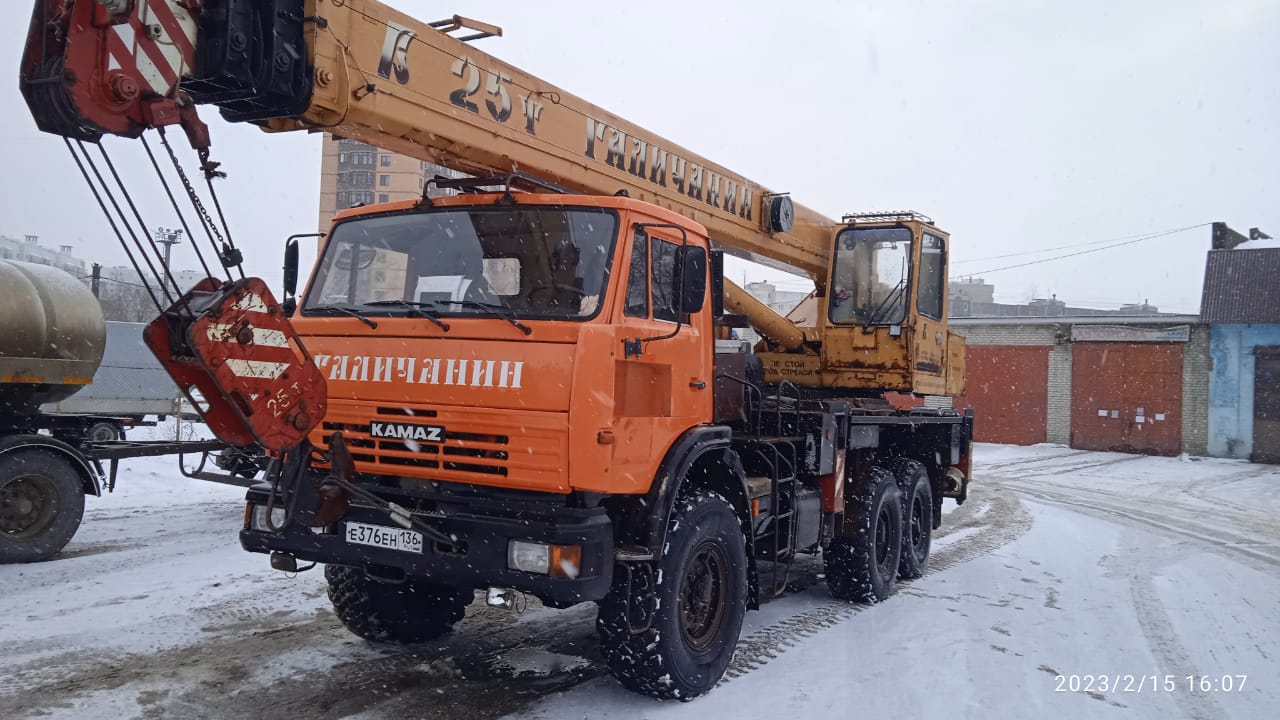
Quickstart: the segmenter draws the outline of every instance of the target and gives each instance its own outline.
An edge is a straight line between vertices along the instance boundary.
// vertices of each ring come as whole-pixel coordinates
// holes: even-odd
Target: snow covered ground
[[[1232,461],[1093,453],[1056,446],[979,446],[970,503],[948,509],[927,574],[876,607],[835,602],[826,594],[815,559],[797,563],[794,591],[750,614],[729,676],[715,692],[692,703],[659,703],[621,691],[604,675],[594,643],[591,606],[555,611],[534,606],[522,615],[474,604],[455,634],[415,649],[373,647],[348,635],[330,613],[319,572],[288,576],[269,570],[265,557],[242,552],[235,537],[243,519],[242,489],[182,479],[168,458],[126,462],[116,494],[89,500],[84,526],[65,552],[51,563],[0,568],[0,718],[415,718],[422,717],[513,718],[854,717],[1273,718],[1280,695],[1280,468]]]

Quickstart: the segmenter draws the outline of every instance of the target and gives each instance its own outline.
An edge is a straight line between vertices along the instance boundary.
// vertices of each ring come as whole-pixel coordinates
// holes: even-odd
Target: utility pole
[[[93,263],[91,273],[91,291],[95,298],[100,298],[100,288],[101,272],[102,266],[98,263]]]
[[[170,285],[174,285],[170,265],[171,246],[180,243],[183,233],[183,229],[173,229],[160,227],[155,230],[154,234],[157,241],[165,246],[163,260],[165,272],[165,279]]]

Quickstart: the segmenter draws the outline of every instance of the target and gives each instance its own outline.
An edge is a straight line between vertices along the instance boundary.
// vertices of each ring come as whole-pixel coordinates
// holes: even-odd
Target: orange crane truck
[[[737,645],[745,611],[784,590],[794,557],[822,553],[829,590],[840,599],[879,601],[924,571],[944,496],[965,500],[973,415],[886,399],[963,393],[963,340],[947,330],[947,233],[914,211],[827,217],[476,49],[472,42],[502,31],[461,17],[425,24],[373,0],[39,0],[23,60],[22,89],[40,128],[64,136],[107,216],[119,220],[92,151],[103,135],[152,138],[177,125],[185,131],[209,183],[220,173],[195,106],[215,104],[226,121],[255,123],[268,132],[325,131],[470,174],[431,182],[455,194],[341,210],[324,236],[310,280],[298,294],[298,238],[287,243],[283,297],[279,300],[256,278],[212,278],[166,307],[147,332],[148,341],[221,438],[259,443],[275,456],[268,481],[249,490],[241,543],[288,572],[323,563],[336,616],[357,635],[382,642],[423,642],[451,629],[479,589],[527,592],[553,608],[594,601],[604,659],[621,685],[641,693],[688,700],[720,681]],[[816,320],[800,328],[722,277],[723,253],[798,271],[813,279]],[[164,142],[224,270],[238,267],[238,254]],[[731,328],[751,325],[764,338],[753,347],[730,339]]]

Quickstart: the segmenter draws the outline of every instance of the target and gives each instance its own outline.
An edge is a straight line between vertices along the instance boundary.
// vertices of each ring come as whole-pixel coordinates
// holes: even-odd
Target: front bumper
[[[433,581],[460,587],[507,587],[531,594],[556,608],[601,599],[609,591],[613,567],[613,528],[604,508],[557,508],[546,517],[506,516],[469,508],[465,511],[452,511],[443,516],[417,515],[418,519],[457,539],[457,546],[443,547],[426,538],[422,554],[347,543],[344,530],[347,521],[397,527],[381,510],[353,504],[336,523],[321,532],[294,522],[278,534],[246,528],[240,532],[241,545],[248,551],[261,553],[282,552],[304,561],[374,569],[375,574],[386,575],[388,568],[403,572],[406,577],[429,578]],[[581,545],[582,557],[577,577],[567,579],[508,568],[508,545],[511,540],[524,540],[559,545]],[[266,505],[270,487],[258,484],[249,490],[247,500],[250,505]]]

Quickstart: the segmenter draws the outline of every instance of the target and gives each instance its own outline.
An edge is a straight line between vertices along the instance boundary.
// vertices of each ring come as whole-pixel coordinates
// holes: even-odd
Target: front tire
[[[705,490],[695,490],[677,500],[668,528],[665,551],[656,564],[655,610],[651,627],[634,635],[628,627],[625,588],[617,586],[601,603],[596,624],[604,659],[615,679],[624,687],[635,692],[664,699],[690,700],[711,690],[723,676],[736,649],[746,608],[748,563],[745,540],[737,514],[725,498]]]
[[[845,600],[879,602],[892,595],[901,557],[902,543],[902,510],[900,492],[892,474],[880,468],[871,468],[867,474],[865,487],[846,501],[845,535],[833,539],[823,553],[828,588],[834,597]]]
[[[329,596],[336,615],[346,628],[361,638],[377,643],[408,644],[429,641],[446,633],[465,615],[465,609],[475,597],[473,591],[411,579],[398,584],[387,584],[370,578],[362,569],[328,564],[325,569]]]
[[[38,562],[51,558],[69,542],[82,522],[85,504],[84,488],[78,470],[65,458],[48,450],[29,449],[10,451],[0,456],[0,564]]]

